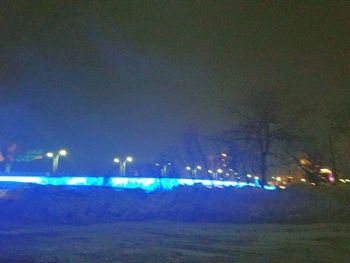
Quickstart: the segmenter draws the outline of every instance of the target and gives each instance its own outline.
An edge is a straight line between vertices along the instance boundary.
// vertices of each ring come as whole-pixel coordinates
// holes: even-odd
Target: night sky
[[[181,133],[186,127],[197,126],[203,134],[210,134],[224,127],[227,121],[224,108],[237,102],[251,91],[272,87],[281,87],[289,89],[302,101],[307,102],[316,110],[324,105],[343,103],[344,98],[349,98],[350,52],[350,1],[80,1],[62,1],[0,1],[0,113],[2,134],[16,138],[26,148],[56,149],[63,146],[70,150],[70,160],[77,171],[108,169],[114,155],[123,156],[130,153],[139,161],[151,161],[171,145],[178,143]]]

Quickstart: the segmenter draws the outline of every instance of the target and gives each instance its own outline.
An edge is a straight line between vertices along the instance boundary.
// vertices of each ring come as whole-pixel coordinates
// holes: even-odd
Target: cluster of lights
[[[350,183],[350,179],[339,179],[340,182],[345,183]]]
[[[53,152],[47,152],[45,157],[52,159],[52,172],[56,172],[58,168],[58,162],[60,157],[64,157],[68,155],[68,150],[62,149],[55,153]],[[212,169],[207,170],[208,174],[214,175],[214,178],[218,178],[219,175],[223,175],[230,176],[230,172],[237,176],[239,175],[232,169],[227,169],[227,164],[222,164],[223,168],[218,168],[215,170],[210,170]],[[125,174],[127,163],[133,162],[133,158],[131,156],[127,156],[124,160],[117,157],[114,158],[113,161],[115,164],[119,164],[120,168],[120,175],[126,176]],[[196,178],[199,171],[203,171],[202,166],[198,165],[193,168],[189,166],[185,166],[185,170],[189,172]],[[163,177],[166,177],[168,172],[167,167],[171,166],[171,163],[167,163],[163,165],[161,170]],[[259,177],[251,175],[252,174],[247,174],[246,176],[248,180],[254,179],[254,185],[259,185]],[[319,170],[322,173],[332,173],[329,169],[323,168]],[[279,176],[275,177],[271,177],[278,182],[282,182],[282,178]],[[340,182],[345,183],[350,183],[350,179],[339,179]],[[227,154],[221,152],[221,156],[224,161],[227,157]],[[285,185],[278,185],[278,188],[285,189]],[[302,178],[301,181],[306,183],[306,179]],[[162,166],[158,163],[154,164],[159,167]],[[81,182],[82,178],[77,178],[80,179],[76,182]],[[226,173],[223,169],[228,170]],[[310,184],[315,185],[315,182]],[[85,182],[85,178],[83,181]]]
[[[168,168],[172,166],[172,163],[168,162],[166,162],[164,163],[163,161],[162,165],[159,163],[155,163],[155,167],[156,165],[160,170],[161,175],[162,177],[166,177],[167,176],[170,169]]]
[[[216,168],[207,170],[206,172],[212,177],[210,178],[221,180],[226,180],[230,178],[232,180],[242,181],[241,178],[243,177],[243,181],[249,182],[253,182],[252,181],[256,184],[258,184],[260,179],[258,176],[254,176],[250,174],[247,174],[246,177],[240,175],[233,169],[228,167],[227,160],[229,158],[228,154],[224,153],[220,153],[219,158],[220,163],[216,164]],[[198,169],[198,166],[194,169],[189,166],[185,167],[186,170],[192,172],[192,174],[196,174],[196,170],[202,170],[200,166],[199,165],[200,169]]]
[[[163,177],[157,178],[112,177],[106,182],[104,177],[58,177],[36,176],[0,176],[0,182],[32,183],[44,185],[74,185],[87,186],[91,185],[98,186],[109,186],[121,188],[141,188],[145,190],[150,191],[161,188],[169,190],[178,185],[188,185],[201,184],[207,187],[242,187],[246,186],[257,187],[261,187],[256,180],[255,183],[240,182],[220,180],[196,179],[196,173],[203,170],[202,166],[198,165],[192,168],[188,165],[185,169],[195,175],[193,179],[177,178],[179,179]],[[52,159],[52,171],[56,172],[58,168],[58,162],[60,158],[68,155],[67,150],[62,149],[57,152],[50,152],[46,153],[46,157]],[[117,157],[113,159],[114,164],[119,164],[120,168],[120,175],[125,176],[126,164],[133,162],[133,158],[131,156],[127,156],[124,160]],[[208,173],[224,174],[224,169],[219,168],[214,171],[208,169]],[[264,189],[269,190],[274,190],[277,188],[273,186],[264,186]],[[163,168],[173,165],[169,162],[164,164]],[[253,179],[260,179],[256,175]],[[161,166],[158,162],[156,166]],[[165,170],[165,176],[167,171]],[[250,175],[246,177],[252,177]]]
[[[238,181],[226,181],[222,175],[228,176],[233,175],[238,176],[238,173],[233,170],[234,169],[229,168],[228,169],[226,164],[222,164],[222,168],[204,170],[202,166],[198,165],[194,166],[185,166],[184,169],[186,171],[191,175],[192,175],[192,180],[195,181],[199,172],[204,173],[210,174],[211,179],[206,181],[210,182],[217,181],[218,179],[222,182],[231,182],[234,184],[260,186],[260,181],[259,183],[260,177],[258,176],[254,176],[250,174],[245,175],[247,176],[246,182],[239,181],[240,177],[237,177]],[[167,172],[166,167],[168,167],[172,165],[171,163],[167,163],[163,165],[159,163],[155,163],[155,166],[159,167],[163,167],[161,171],[162,171],[162,178],[166,177]],[[268,186],[264,186],[265,189],[271,190],[276,189],[276,187],[267,185]],[[228,156],[228,155],[224,153],[219,154],[222,158],[224,161]],[[201,181],[203,180],[198,179]]]
[[[46,157],[52,159],[52,172],[56,172],[58,170],[58,166],[60,157],[64,157],[68,155],[68,151],[64,149],[62,149],[57,152],[48,152],[46,153]],[[125,172],[127,163],[129,163],[133,162],[133,158],[131,156],[127,156],[124,160],[122,160],[116,157],[112,161],[116,164],[120,164],[120,175],[125,175]]]
[[[217,168],[215,172],[213,173],[215,177],[220,177],[218,178],[223,179],[223,177],[228,177],[232,174],[229,173],[234,173],[236,176],[237,174],[233,172],[235,171],[234,170],[230,168],[228,170],[227,166],[228,166],[226,162],[228,157],[229,156],[225,153],[221,153],[220,155],[221,167]]]
[[[51,178],[48,183],[48,179],[41,179],[44,177],[37,177],[33,178],[27,177],[16,177],[16,180],[8,178],[2,177],[3,181],[13,181],[20,180],[17,182],[29,182],[43,184],[58,184],[56,185],[74,184],[72,185],[79,184],[88,185],[90,184],[88,179],[81,177],[73,177],[66,182],[64,180],[67,179]],[[47,152],[45,157],[52,159],[52,172],[56,172],[58,168],[58,162],[60,157],[64,157],[68,155],[67,150],[62,149],[57,152]],[[207,173],[215,176],[213,177],[218,179],[218,175],[223,175],[230,176],[230,172],[238,177],[238,175],[232,168],[227,169],[227,164],[222,164],[222,168],[218,168],[214,170],[208,169]],[[113,158],[113,162],[120,165],[120,175],[125,176],[125,172],[127,163],[133,162],[133,158],[131,156],[127,156],[124,160],[117,157]],[[202,166],[198,165],[193,168],[187,165],[184,169],[194,175],[193,181],[198,181],[200,184],[203,181],[209,181],[212,183],[218,180],[206,180],[195,179],[199,171],[203,171]],[[220,176],[221,182],[225,182],[225,186],[229,182],[236,184],[242,184],[258,186],[260,178],[258,176],[254,176],[250,174],[247,174],[246,177],[251,180],[254,179],[254,183],[246,183],[227,181],[222,181],[223,178]],[[161,170],[163,177],[166,177],[168,172],[167,167],[173,165],[169,162],[163,165]],[[326,168],[321,168],[320,173],[326,174],[330,174],[333,172]],[[279,176],[275,177],[271,177],[278,182],[283,182],[282,178]],[[345,183],[350,183],[350,179],[339,179],[340,182]],[[227,154],[221,153],[222,160],[225,160],[227,158]],[[286,185],[278,185],[278,188],[285,189]],[[270,188],[277,188],[274,186],[264,186],[265,189]],[[306,178],[301,178],[299,181],[306,182]],[[161,166],[158,162],[154,164],[159,167]],[[100,180],[101,181],[96,185],[99,185],[104,182]],[[311,185],[316,185],[315,183],[311,183]],[[227,170],[227,172],[223,171]],[[65,182],[61,182],[62,180]]]
[[[221,153],[220,156],[220,163],[215,165],[216,167],[217,168],[207,170],[207,173],[213,178],[223,180],[227,179],[231,176],[232,178],[235,174],[236,176],[238,175],[233,169],[229,168],[226,162],[226,160],[228,157],[229,156],[225,153]]]
[[[222,174],[223,172],[224,171],[220,168],[219,167],[216,171],[217,174]],[[209,169],[208,172],[209,174],[213,174],[216,172],[214,171]]]

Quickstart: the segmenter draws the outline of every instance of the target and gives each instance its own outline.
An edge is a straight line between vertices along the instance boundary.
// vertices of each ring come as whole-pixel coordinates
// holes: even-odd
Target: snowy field
[[[72,262],[175,262],[260,262],[308,263],[337,262],[348,263],[350,256],[350,225],[346,224],[279,225],[275,224],[246,225],[228,224],[174,223],[164,222],[152,222],[147,223],[127,223],[101,224],[85,226],[40,225],[28,226],[7,224],[0,227],[0,262],[63,262],[67,263]]]
[[[18,262],[27,263],[42,262],[47,263],[68,262],[150,262],[195,262],[206,263],[235,262],[318,263],[327,262],[334,263],[341,262],[348,263],[350,256],[350,225],[349,188],[342,186],[323,186],[315,187],[295,186],[282,191],[268,191],[255,187],[209,188],[202,186],[179,186],[170,191],[156,191],[148,192],[138,189],[130,189],[118,192],[114,188],[100,187],[76,187],[40,185],[26,185],[11,189],[1,189],[0,194],[0,263]]]

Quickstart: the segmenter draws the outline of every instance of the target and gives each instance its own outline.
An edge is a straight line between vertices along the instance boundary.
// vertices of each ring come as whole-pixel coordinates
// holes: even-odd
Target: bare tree
[[[308,122],[302,126],[304,138],[301,142],[300,148],[302,152],[306,154],[308,160],[322,167],[329,167],[336,178],[347,171],[349,167],[347,164],[349,163],[349,148],[348,146],[350,141],[349,110],[348,104],[336,102],[328,101],[328,103],[323,103],[324,105],[321,109],[313,110],[311,116],[308,116]]]
[[[271,159],[276,158],[281,156],[281,151],[274,146],[277,144],[287,146],[295,137],[294,129],[296,117],[300,114],[295,112],[292,114],[284,109],[288,108],[284,103],[284,98],[287,94],[283,91],[269,90],[265,90],[254,94],[241,104],[231,107],[230,110],[234,117],[233,127],[225,132],[225,136],[228,136],[233,142],[240,142],[240,145],[245,147],[245,152],[252,156],[251,160],[257,162],[258,170],[261,177],[261,184],[265,185],[267,182],[268,169],[271,164]]]
[[[0,138],[0,162],[3,162],[4,164],[4,170],[5,172],[9,172],[11,171],[12,165],[15,160],[15,154],[16,156],[18,146],[17,143],[10,141],[5,140]]]

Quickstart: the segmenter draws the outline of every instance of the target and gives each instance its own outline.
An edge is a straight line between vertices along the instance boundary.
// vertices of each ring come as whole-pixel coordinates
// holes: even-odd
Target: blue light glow
[[[48,184],[47,178],[43,176],[1,176],[0,178],[0,182],[8,182],[25,183],[29,183],[40,184],[44,185]]]
[[[276,186],[265,185],[264,188],[266,190],[276,190]]]
[[[207,187],[216,187],[220,188],[227,187],[259,187],[261,186],[253,183],[215,180],[201,179],[171,178],[151,178],[129,177],[110,177],[105,184],[105,177],[61,177],[39,176],[0,176],[0,182],[7,183],[30,183],[44,185],[58,185],[81,186],[107,186],[117,188],[133,189],[140,188],[146,191],[153,191],[159,189],[166,190],[170,190],[178,186],[192,186],[196,184],[200,184]],[[269,190],[275,190],[276,186],[264,186],[264,189]]]

